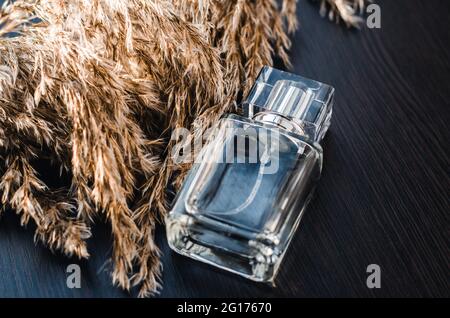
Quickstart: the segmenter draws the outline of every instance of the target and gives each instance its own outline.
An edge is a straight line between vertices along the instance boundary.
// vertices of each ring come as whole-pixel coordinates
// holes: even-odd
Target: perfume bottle
[[[329,127],[332,111],[334,89],[328,85],[265,66],[261,71],[247,98],[241,105],[243,115],[229,114],[220,119],[201,152],[200,159],[193,165],[166,218],[167,236],[170,247],[178,253],[216,266],[256,281],[273,282],[290,241],[299,223],[321,173],[322,159],[322,149],[319,144]]]

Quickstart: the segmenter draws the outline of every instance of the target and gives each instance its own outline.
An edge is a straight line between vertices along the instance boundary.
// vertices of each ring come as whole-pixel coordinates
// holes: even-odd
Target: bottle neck
[[[310,136],[300,124],[284,116],[277,113],[268,111],[259,112],[254,115],[252,119],[261,122],[272,125],[290,132],[309,138]]]

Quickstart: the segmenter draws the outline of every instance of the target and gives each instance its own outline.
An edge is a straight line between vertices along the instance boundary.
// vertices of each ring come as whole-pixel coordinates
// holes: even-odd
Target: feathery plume
[[[332,21],[336,21],[337,24],[341,20],[345,23],[347,27],[354,27],[358,28],[363,21],[363,19],[357,14],[361,14],[367,2],[369,2],[372,0],[321,0],[320,10],[321,16],[327,16]]]

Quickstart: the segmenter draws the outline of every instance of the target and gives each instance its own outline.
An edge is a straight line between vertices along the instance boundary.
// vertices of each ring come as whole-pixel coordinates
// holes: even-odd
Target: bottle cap
[[[261,71],[246,100],[244,101],[243,106],[244,112],[247,117],[252,118],[261,113],[268,112],[277,114],[295,123],[301,130],[304,135],[316,142],[320,142],[323,138],[330,124],[334,92],[334,88],[326,84],[266,66]]]

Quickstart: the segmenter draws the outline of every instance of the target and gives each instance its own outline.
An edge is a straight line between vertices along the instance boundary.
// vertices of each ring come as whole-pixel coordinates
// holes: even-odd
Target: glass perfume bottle
[[[321,173],[322,159],[322,149],[319,144],[329,127],[331,118],[334,89],[328,85],[269,67],[264,67],[242,106],[244,115],[229,114],[220,120],[201,151],[200,160],[194,164],[174,202],[173,207],[166,218],[167,236],[170,247],[179,253],[238,274],[256,281],[273,282],[289,243],[293,236]]]

